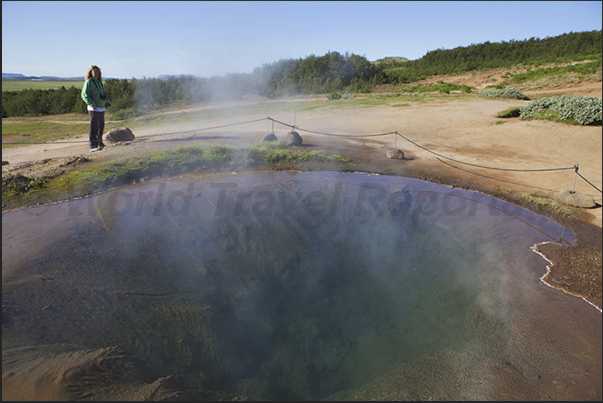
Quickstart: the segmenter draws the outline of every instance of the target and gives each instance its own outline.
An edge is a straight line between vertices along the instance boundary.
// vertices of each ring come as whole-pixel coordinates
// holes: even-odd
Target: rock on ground
[[[286,142],[288,145],[301,146],[303,141],[301,136],[296,132],[294,131],[290,131],[286,136]]]
[[[396,149],[390,149],[392,150],[388,150],[386,154],[388,158],[393,159],[404,159],[404,153],[402,150]]]
[[[135,137],[133,133],[130,129],[126,127],[127,128],[122,128],[114,129],[110,130],[105,137],[108,142],[112,143],[116,143],[122,141],[131,141],[135,139]]]
[[[592,196],[587,195],[583,193],[578,192],[574,192],[570,189],[566,188],[567,189],[562,189],[559,195],[559,200],[567,204],[577,207],[588,208],[593,208],[597,206]]]
[[[278,141],[278,139],[275,135],[274,133],[271,133],[267,135],[262,139],[262,142]]]

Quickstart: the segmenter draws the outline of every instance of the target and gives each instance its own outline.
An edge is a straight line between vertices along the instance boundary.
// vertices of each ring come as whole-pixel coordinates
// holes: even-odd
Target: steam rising
[[[446,385],[456,398],[499,398],[498,385],[489,380],[476,389],[457,387],[478,373],[482,377],[502,362],[518,363],[518,357],[506,347],[539,331],[527,327],[520,305],[544,306],[548,294],[534,286],[526,266],[536,257],[528,248],[535,242],[553,239],[570,244],[573,236],[549,220],[482,195],[401,178],[373,177],[353,174],[279,173],[264,175],[231,177],[191,183],[163,183],[119,189],[95,201],[82,200],[63,209],[73,224],[61,238],[47,246],[54,258],[26,263],[30,268],[54,279],[37,304],[57,306],[55,317],[72,319],[49,322],[41,312],[32,312],[30,321],[19,326],[32,327],[16,341],[3,331],[3,346],[35,343],[36,323],[45,323],[49,343],[60,341],[76,348],[103,348],[117,345],[157,371],[156,376],[179,375],[188,391],[223,390],[254,399],[294,399],[353,398],[355,392],[386,376],[395,384],[399,371],[428,371],[434,383],[417,386],[423,394],[405,397],[442,396],[436,384]],[[555,367],[550,357],[565,358],[565,353],[539,349],[532,344],[531,354]],[[9,289],[16,305],[29,290],[27,283]],[[438,362],[432,370],[422,366],[430,360]],[[549,371],[536,359],[530,365]],[[555,337],[569,337],[561,329]],[[400,384],[399,393],[410,390]]]

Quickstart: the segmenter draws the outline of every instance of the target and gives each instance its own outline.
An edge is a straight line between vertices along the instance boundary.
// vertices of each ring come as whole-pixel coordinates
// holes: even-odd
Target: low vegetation
[[[463,93],[469,93],[473,92],[476,88],[468,86],[464,84],[461,85],[453,83],[446,83],[441,80],[437,84],[428,86],[415,86],[408,88],[402,88],[400,91],[410,93],[419,93],[434,92],[450,94],[452,90],[453,91],[460,91]]]
[[[596,97],[568,95],[550,97],[538,99],[525,106],[520,109],[520,116],[521,120],[540,119],[552,120],[566,123],[584,125],[602,125],[602,100]]]
[[[599,55],[599,59],[595,61],[572,65],[551,67],[547,68],[541,68],[528,71],[524,73],[514,74],[513,73],[512,78],[515,83],[521,83],[527,81],[532,81],[539,80],[546,77],[559,76],[563,76],[571,74],[576,74],[578,79],[581,79],[590,76],[598,75],[599,79],[601,76],[601,58]]]
[[[563,217],[567,217],[573,214],[574,209],[570,206],[552,198],[535,193],[528,193],[520,192],[518,195],[520,199],[522,199],[538,207],[552,210],[555,214]]]
[[[349,162],[347,158],[337,155],[329,155],[322,151],[305,151],[298,147],[289,146],[279,141],[248,145],[235,146],[227,145],[193,146],[143,153],[132,156],[98,164],[72,171],[64,175],[48,179],[19,177],[3,180],[2,195],[4,203],[19,198],[40,197],[44,194],[85,195],[112,187],[146,180],[157,177],[170,176],[187,172],[209,172],[266,166],[274,168],[289,167],[302,163],[334,163],[339,164]]]
[[[82,135],[88,132],[89,128],[89,123],[73,124],[38,121],[32,122],[25,122],[2,124],[2,148],[16,147],[28,144],[37,144],[66,139]]]
[[[10,92],[26,90],[43,90],[60,89],[61,87],[68,88],[74,87],[79,88],[83,87],[84,80],[39,80],[41,81],[31,80],[7,79],[3,78],[2,83],[2,91],[8,91]]]
[[[518,90],[514,88],[506,88],[502,89],[494,89],[485,91],[480,95],[483,97],[501,98],[516,99],[525,100],[529,100],[529,97]]]
[[[505,110],[501,112],[497,115],[497,117],[502,118],[508,118],[519,117],[520,115],[520,107],[514,107]]]
[[[526,40],[518,40],[504,41],[497,43],[486,42],[452,49],[437,49],[429,52],[420,59],[402,62],[395,62],[384,64],[387,68],[384,72],[387,83],[410,83],[430,76],[478,70],[484,70],[523,65],[536,67],[548,63],[563,63],[571,61],[597,59],[601,57],[601,50],[603,46],[602,30],[585,32],[572,32],[553,37],[549,37],[542,39],[533,37]]]

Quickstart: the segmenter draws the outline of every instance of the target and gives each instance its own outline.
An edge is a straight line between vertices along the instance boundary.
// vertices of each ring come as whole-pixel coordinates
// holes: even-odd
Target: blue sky
[[[402,56],[414,60],[437,48],[449,49],[476,43],[543,38],[570,32],[601,30],[602,1],[442,1],[391,1],[243,2],[101,1],[81,2],[41,1],[2,1],[2,72],[65,77],[83,76],[90,63],[100,66],[104,77],[129,78],[156,77],[163,74],[191,74],[204,77],[234,73],[250,73],[256,67],[283,59],[304,58],[312,54],[321,56],[330,51],[347,52],[364,56],[370,61],[389,56]]]

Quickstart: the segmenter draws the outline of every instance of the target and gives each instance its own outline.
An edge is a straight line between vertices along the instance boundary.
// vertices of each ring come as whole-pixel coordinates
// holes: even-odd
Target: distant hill
[[[2,73],[2,80],[21,80],[44,81],[73,81],[84,80],[84,76],[78,77],[67,77],[45,76],[27,76],[22,74],[12,73]]]
[[[378,64],[383,63],[385,64],[389,63],[402,62],[406,62],[410,60],[404,57],[384,57],[386,58],[379,59],[371,63],[373,63]]]
[[[68,77],[46,76],[27,76],[22,74],[10,73],[2,73],[2,80],[20,80],[43,81],[84,81],[84,76],[78,77]],[[171,78],[177,78],[190,76],[191,77],[197,77],[189,74],[176,74],[174,75],[159,75],[156,79],[165,80]],[[110,79],[113,77],[104,77],[104,80]]]
[[[6,73],[2,73],[2,78],[15,78],[26,79],[27,77],[22,74]]]
[[[167,75],[163,74],[165,75],[161,75],[157,76],[157,79],[164,80],[169,79],[167,78],[172,78],[189,77],[196,77],[196,76],[189,74],[183,74]]]

